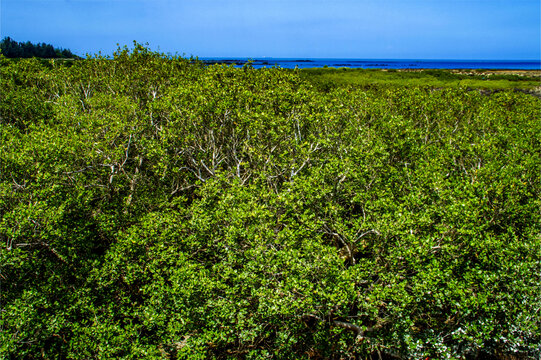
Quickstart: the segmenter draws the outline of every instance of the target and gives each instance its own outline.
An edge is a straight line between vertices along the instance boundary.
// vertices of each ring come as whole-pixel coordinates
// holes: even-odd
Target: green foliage
[[[169,358],[173,359],[242,358],[367,358],[377,353],[403,358],[539,357],[540,330],[541,166],[540,100],[529,95],[504,91],[487,95],[461,88],[395,87],[371,88],[331,87],[323,91],[304,80],[298,71],[207,66],[193,60],[160,55],[136,43],[133,49],[119,49],[112,58],[92,57],[67,65],[30,59],[14,62],[1,58],[0,129],[0,308],[0,358]]]
[[[511,75],[469,72],[454,72],[450,70],[433,69],[427,70],[399,70],[391,69],[387,70],[371,69],[325,68],[308,68],[300,71],[300,76],[311,83],[319,89],[325,91],[339,87],[353,86],[365,89],[378,88],[412,87],[427,86],[438,88],[447,87],[460,87],[489,90],[515,89],[528,90],[539,88],[541,81],[538,74],[532,74],[528,76],[520,75]]]

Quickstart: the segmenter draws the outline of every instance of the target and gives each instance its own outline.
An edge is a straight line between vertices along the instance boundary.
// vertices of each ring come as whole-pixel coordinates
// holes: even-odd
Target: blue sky
[[[541,6],[538,0],[256,0],[1,0],[0,37],[9,36],[18,41],[47,42],[59,47],[68,48],[80,55],[98,53],[111,54],[117,47],[117,43],[131,46],[133,40],[149,44],[153,50],[203,57],[284,57],[430,59],[511,59],[537,60],[541,58]]]

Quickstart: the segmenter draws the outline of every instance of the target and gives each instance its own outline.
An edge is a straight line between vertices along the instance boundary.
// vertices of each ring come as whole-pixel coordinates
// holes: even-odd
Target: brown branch
[[[339,241],[346,249],[348,253],[349,259],[354,266],[356,262],[354,258],[352,249],[351,247],[339,233],[332,231],[325,223],[324,228],[324,233],[325,233],[334,237],[339,240]]]

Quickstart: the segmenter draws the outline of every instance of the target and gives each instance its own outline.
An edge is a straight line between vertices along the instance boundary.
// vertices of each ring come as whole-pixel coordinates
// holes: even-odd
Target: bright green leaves
[[[477,352],[525,353],[535,357],[541,331],[533,315],[539,311],[540,143],[539,100],[524,94],[504,92],[487,96],[463,89],[389,88],[364,91],[346,87],[320,92],[303,82],[294,71],[216,66],[204,67],[195,61],[161,56],[137,44],[133,50],[119,49],[112,60],[100,57],[75,62],[71,67],[45,66],[33,61],[2,62],[1,81],[6,90],[0,96],[0,235],[2,329],[2,356],[89,358],[239,358],[366,357],[379,351],[411,358],[472,356]]]

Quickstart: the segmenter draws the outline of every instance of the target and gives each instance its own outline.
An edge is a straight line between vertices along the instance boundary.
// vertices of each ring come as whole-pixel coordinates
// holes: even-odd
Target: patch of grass
[[[528,76],[508,74],[492,74],[485,71],[481,72],[458,73],[450,70],[431,69],[418,71],[402,70],[357,69],[339,68],[318,68],[300,70],[301,77],[323,90],[350,85],[363,88],[387,86],[411,87],[424,86],[439,88],[450,87],[463,87],[492,90],[515,89],[530,90],[541,85],[540,76]]]

